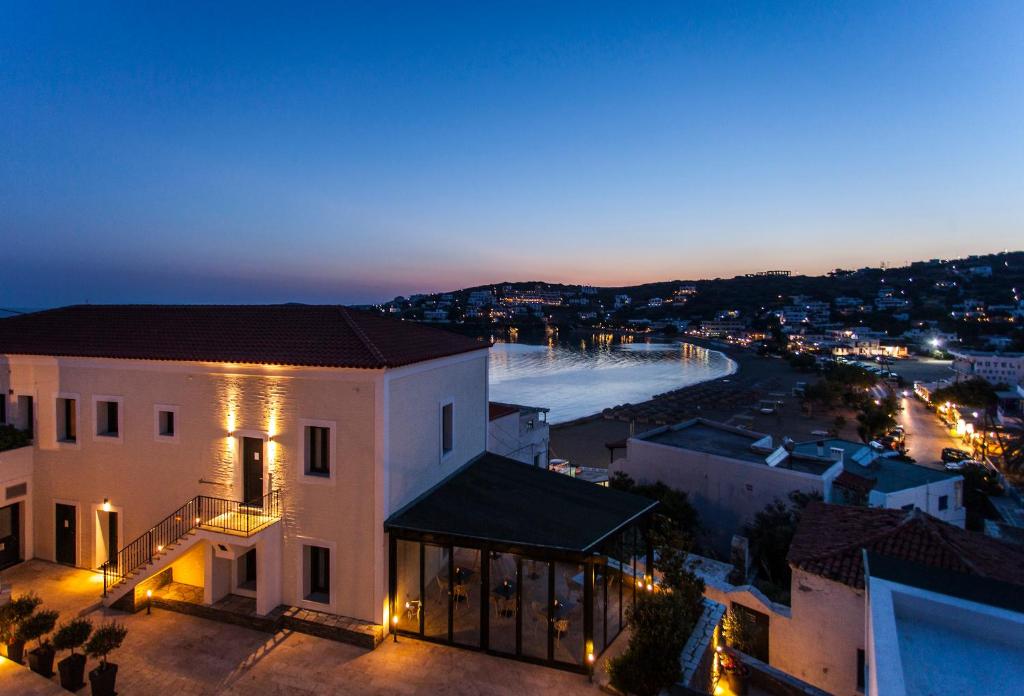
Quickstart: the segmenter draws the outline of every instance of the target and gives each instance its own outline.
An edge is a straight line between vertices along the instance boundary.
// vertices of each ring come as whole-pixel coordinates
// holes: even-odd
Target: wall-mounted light
[[[111,508],[110,501],[109,503],[109,498],[104,498],[103,501],[102,506],[102,510],[105,512],[110,512]]]

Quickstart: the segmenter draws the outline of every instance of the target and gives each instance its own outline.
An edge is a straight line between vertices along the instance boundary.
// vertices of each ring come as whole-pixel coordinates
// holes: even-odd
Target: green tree
[[[782,599],[788,594],[791,578],[791,572],[786,558],[803,510],[810,501],[822,499],[818,494],[794,491],[789,494],[789,503],[777,499],[756,514],[752,522],[744,526],[744,534],[748,539],[751,552],[758,569],[776,593],[776,597]]]

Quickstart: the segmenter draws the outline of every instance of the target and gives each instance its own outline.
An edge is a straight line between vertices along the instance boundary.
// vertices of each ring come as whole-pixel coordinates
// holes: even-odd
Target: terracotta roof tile
[[[387,318],[341,306],[285,304],[281,305],[78,305],[0,319],[0,353],[57,356],[264,364],[378,369],[399,366],[485,348],[490,344],[437,328]]]
[[[1017,585],[1024,586],[1024,550],[977,533],[967,531],[941,521],[919,510],[909,511],[845,506],[813,502],[804,512],[789,551],[788,560],[793,567],[857,588],[864,588],[862,549],[866,549],[882,555],[941,569],[974,575]]]

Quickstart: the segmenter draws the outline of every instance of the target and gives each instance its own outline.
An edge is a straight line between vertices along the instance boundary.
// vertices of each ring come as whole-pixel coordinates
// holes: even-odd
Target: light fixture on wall
[[[105,512],[110,512],[111,508],[111,506],[108,498],[104,497],[102,505],[102,510]]]

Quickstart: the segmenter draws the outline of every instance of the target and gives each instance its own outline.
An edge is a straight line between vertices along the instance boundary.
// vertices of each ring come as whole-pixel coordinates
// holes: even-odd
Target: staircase
[[[110,606],[143,580],[181,556],[197,540],[200,529],[243,538],[251,537],[281,519],[280,491],[274,490],[258,500],[244,502],[199,495],[191,499],[150,529],[117,551],[116,555],[101,566],[104,588],[104,605]]]

